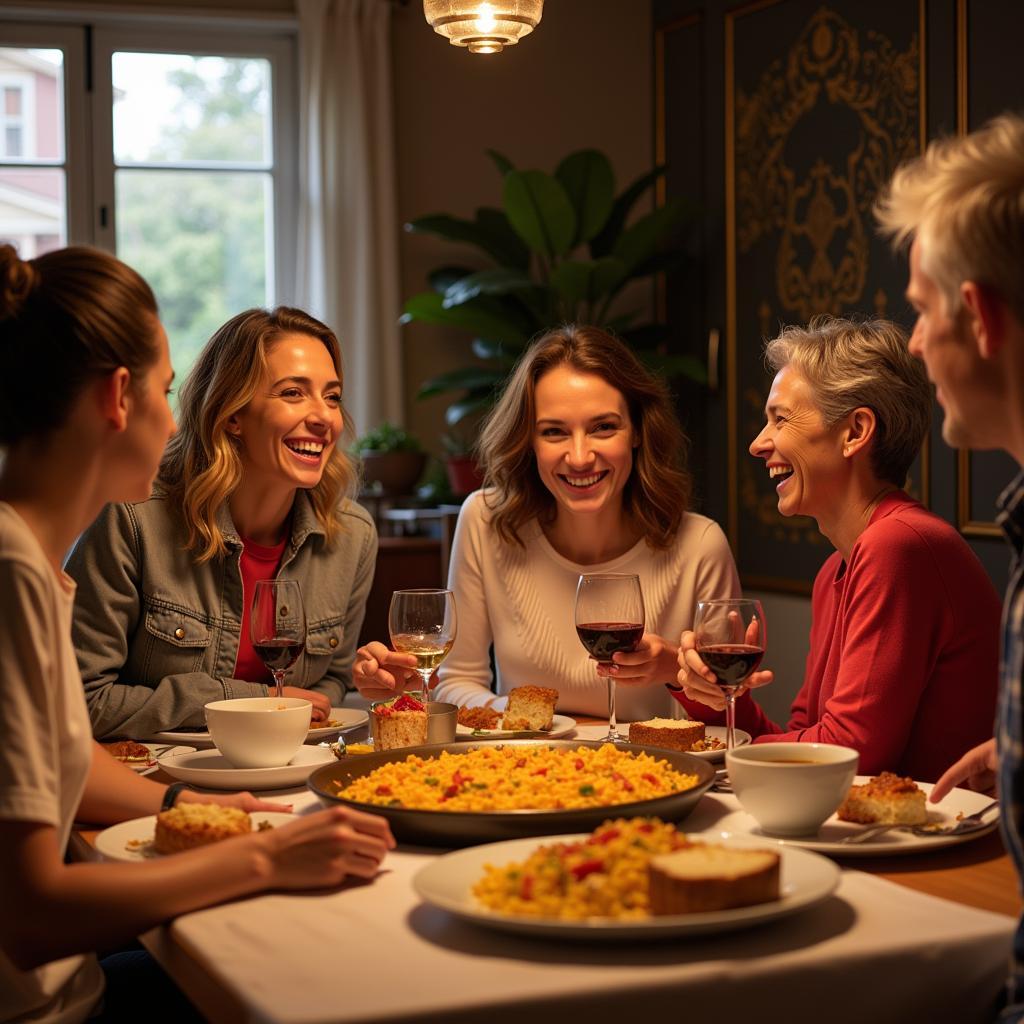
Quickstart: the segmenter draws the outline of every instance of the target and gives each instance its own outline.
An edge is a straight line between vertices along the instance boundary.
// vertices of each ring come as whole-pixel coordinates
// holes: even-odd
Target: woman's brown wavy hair
[[[188,533],[188,548],[196,553],[200,564],[226,552],[227,548],[217,521],[218,511],[239,484],[242,469],[236,446],[226,429],[229,419],[252,400],[266,370],[268,350],[285,334],[303,334],[319,339],[329,352],[339,380],[343,381],[340,344],[329,327],[298,309],[281,306],[273,310],[251,309],[232,318],[210,338],[179,391],[178,433],[172,437],[162,462],[156,485],[183,517]],[[339,512],[342,498],[353,494],[359,473],[347,450],[352,434],[352,421],[343,407],[343,430],[334,447],[318,485],[309,492],[315,514],[331,544],[341,527]]]
[[[484,472],[485,499],[497,535],[506,543],[524,545],[517,531],[532,518],[551,523],[556,515],[556,501],[537,473],[533,444],[536,415],[535,391],[538,380],[547,372],[562,365],[599,377],[624,395],[637,442],[633,468],[622,494],[625,510],[652,549],[666,549],[672,545],[691,498],[691,479],[686,463],[688,441],[678,421],[666,383],[646,368],[628,346],[598,327],[568,324],[543,335],[524,354],[481,432],[476,452]]]

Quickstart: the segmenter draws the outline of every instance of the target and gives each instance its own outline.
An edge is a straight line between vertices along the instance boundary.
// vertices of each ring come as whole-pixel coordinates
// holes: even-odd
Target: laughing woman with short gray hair
[[[908,496],[902,487],[931,423],[931,393],[922,365],[908,353],[906,335],[892,322],[818,318],[805,327],[789,327],[767,346],[766,359],[775,375],[766,406],[766,425],[750,445],[751,454],[764,460],[778,494],[778,510],[783,516],[810,515],[836,550],[820,569],[813,587],[811,637],[805,677],[785,728],[771,721],[747,693],[737,703],[737,723],[758,741],[821,741],[852,747],[860,751],[860,770],[871,775],[886,769],[931,782],[963,753],[991,734],[995,706],[998,653],[999,600],[982,566],[955,529]],[[713,673],[696,654],[692,633],[685,633],[680,649],[679,698],[692,716],[709,720],[708,704],[717,709],[724,703]],[[752,675],[752,687],[772,681],[770,671]]]

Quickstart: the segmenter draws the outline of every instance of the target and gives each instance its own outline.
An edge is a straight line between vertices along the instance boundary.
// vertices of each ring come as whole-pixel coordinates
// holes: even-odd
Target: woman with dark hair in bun
[[[172,377],[167,342],[151,289],[133,270],[102,251],[71,247],[24,262],[9,245],[0,247],[0,592],[0,907],[0,1020],[78,1022],[95,1015],[109,981],[104,1020],[126,1020],[143,1006],[157,1006],[162,1019],[199,1019],[144,952],[120,954],[99,965],[93,951],[111,948],[178,914],[268,889],[313,888],[336,884],[349,874],[371,878],[392,841],[384,819],[334,808],[276,828],[140,864],[64,863],[69,836],[75,818],[102,825],[152,814],[173,802],[178,790],[141,777],[109,756],[93,740],[70,631],[75,585],[61,568],[67,550],[107,502],[145,499],[174,424],[167,399]],[[273,808],[248,794],[199,795],[185,791],[177,799],[257,810]]]
[[[627,346],[598,327],[569,325],[546,333],[525,353],[483,429],[478,449],[485,473],[485,488],[469,497],[461,510],[454,540],[449,578],[459,613],[458,638],[440,670],[436,698],[468,706],[500,706],[510,688],[535,682],[559,690],[558,710],[596,715],[607,712],[607,688],[600,676],[612,676],[618,684],[617,711],[624,721],[669,715],[674,703],[665,686],[675,686],[677,637],[691,625],[699,598],[739,595],[739,583],[725,535],[714,521],[689,511],[690,481],[685,459],[687,443],[664,382],[650,372]],[[574,596],[580,573],[637,573],[641,581],[647,618],[646,631],[634,653],[615,653],[613,667],[597,666],[580,644],[574,627]],[[410,659],[373,642],[361,650],[355,675],[404,678]],[[492,641],[498,678],[493,690],[490,651]]]

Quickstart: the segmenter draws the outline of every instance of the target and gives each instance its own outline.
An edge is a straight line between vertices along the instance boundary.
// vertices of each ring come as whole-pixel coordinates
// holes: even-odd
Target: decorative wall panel
[[[781,517],[777,511],[775,493],[761,460],[749,456],[746,447],[764,423],[763,409],[770,381],[760,357],[764,339],[773,337],[783,323],[805,323],[816,314],[874,314],[908,322],[904,277],[875,228],[871,205],[899,162],[919,153],[924,130],[922,83],[923,4],[787,0],[752,4],[725,13],[726,240],[730,537],[745,586],[804,591],[831,547],[810,519]],[[913,489],[926,498],[927,476],[917,467]]]

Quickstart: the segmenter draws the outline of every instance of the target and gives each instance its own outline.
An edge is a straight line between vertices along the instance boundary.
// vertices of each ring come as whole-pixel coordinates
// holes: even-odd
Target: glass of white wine
[[[389,610],[389,630],[392,646],[397,652],[414,655],[417,661],[416,670],[423,679],[422,700],[429,703],[429,683],[431,675],[448,654],[455,640],[457,623],[454,596],[451,591],[440,589],[412,589],[394,591]]]

